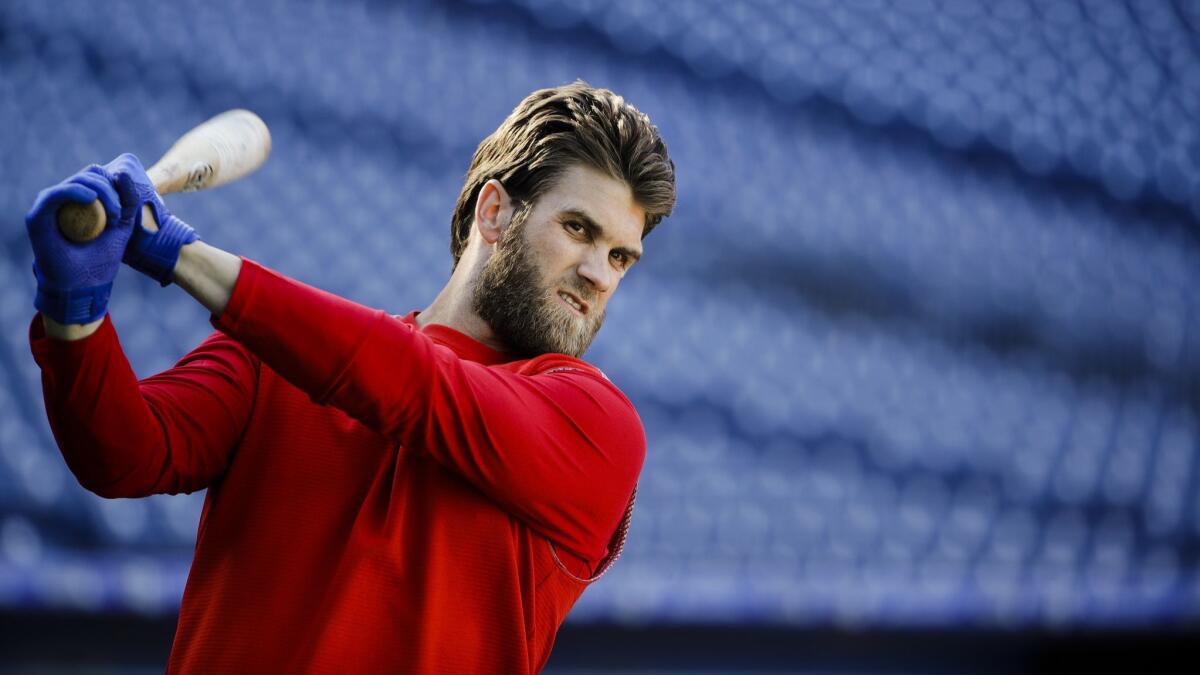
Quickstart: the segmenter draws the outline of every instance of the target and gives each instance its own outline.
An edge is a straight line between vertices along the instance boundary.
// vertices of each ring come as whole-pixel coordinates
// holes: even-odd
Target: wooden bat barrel
[[[220,114],[198,125],[179,138],[146,173],[158,193],[166,194],[210,188],[239,179],[260,167],[269,155],[272,141],[267,126],[257,115],[245,109],[234,109]],[[57,215],[58,227],[67,239],[80,243],[90,241],[100,235],[106,226],[106,214],[98,199],[88,204],[67,203],[60,208]]]

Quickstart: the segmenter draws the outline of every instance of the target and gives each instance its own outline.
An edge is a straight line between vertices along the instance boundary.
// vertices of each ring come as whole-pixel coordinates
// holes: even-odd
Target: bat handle
[[[57,215],[57,224],[64,237],[71,241],[82,244],[93,240],[101,234],[107,225],[107,216],[100,200],[97,199],[89,203],[67,202],[59,208]],[[157,190],[162,191],[159,167],[157,165],[146,172]],[[152,231],[157,229],[157,224],[153,222],[152,211],[144,207],[144,225]],[[149,214],[150,221],[145,221],[145,214]]]
[[[57,214],[57,224],[64,237],[76,243],[85,243],[94,239],[102,233],[107,223],[106,212],[98,198],[90,203],[82,203],[68,202],[61,206]]]

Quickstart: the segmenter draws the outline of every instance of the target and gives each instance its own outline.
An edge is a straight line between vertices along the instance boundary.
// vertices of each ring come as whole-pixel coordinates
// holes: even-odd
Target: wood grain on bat
[[[147,174],[159,194],[206,189],[236,180],[254,171],[266,160],[271,148],[270,132],[264,122],[251,111],[235,109],[220,114],[195,127],[179,138],[157,162],[147,170]],[[66,238],[81,243],[98,237],[107,223],[103,209],[97,201],[90,204],[65,204],[58,212],[58,225]]]

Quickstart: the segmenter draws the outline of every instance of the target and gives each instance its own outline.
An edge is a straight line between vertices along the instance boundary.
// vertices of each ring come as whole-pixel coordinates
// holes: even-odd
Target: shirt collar
[[[420,311],[414,310],[399,319],[413,326],[438,343],[447,347],[461,358],[487,365],[499,364],[514,360],[511,355],[493,349],[465,334],[448,326],[430,323],[421,328],[416,319]]]

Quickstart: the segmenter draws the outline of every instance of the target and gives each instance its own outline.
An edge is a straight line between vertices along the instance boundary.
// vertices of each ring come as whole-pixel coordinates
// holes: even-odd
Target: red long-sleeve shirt
[[[37,315],[30,328],[31,349],[41,369],[47,416],[66,463],[84,487],[105,497],[132,497],[208,489],[167,672],[512,673],[537,671],[544,665],[561,622],[591,578],[619,553],[645,451],[644,430],[630,402],[596,368],[560,353],[515,361],[452,329],[375,311],[310,287],[245,259],[231,299],[212,335],[169,370],[138,382],[123,353],[109,318],[95,334],[74,343],[47,338]]]

